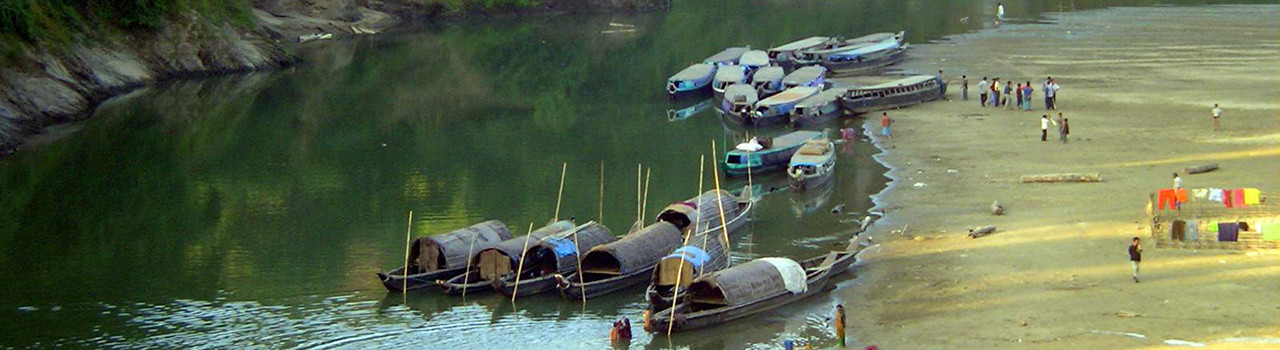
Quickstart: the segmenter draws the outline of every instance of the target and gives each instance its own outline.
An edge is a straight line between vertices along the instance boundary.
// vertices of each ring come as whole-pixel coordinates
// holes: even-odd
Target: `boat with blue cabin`
[[[792,88],[800,86],[818,87],[821,88],[824,84],[827,73],[827,68],[820,66],[809,66],[800,68],[785,76],[782,81],[785,88]]]
[[[715,74],[712,84],[712,89],[716,98],[722,98],[727,87],[734,84],[743,84],[747,83],[747,71],[743,66],[735,65],[726,65],[719,68]]]
[[[771,65],[768,55],[765,51],[757,50],[751,50],[744,53],[739,60],[739,64],[745,68],[745,72],[749,74],[761,68],[766,67]]]
[[[817,125],[829,122],[838,118],[842,113],[838,100],[848,92],[848,88],[838,87],[833,87],[805,99],[796,104],[792,111],[790,118],[791,124],[798,127],[804,127]]]
[[[820,88],[809,86],[798,86],[758,101],[752,109],[750,115],[731,114],[730,118],[745,125],[764,126],[789,123],[792,108],[802,100],[820,92]]]
[[[745,84],[733,84],[726,88],[724,93],[724,97],[720,102],[719,108],[724,114],[737,113],[748,113],[758,100],[758,90],[749,85]]]
[[[767,171],[785,168],[790,161],[791,156],[808,140],[823,138],[823,133],[818,131],[800,130],[772,138],[754,137],[750,140],[738,145],[732,150],[726,152],[725,157],[721,164],[728,176],[746,176],[749,172],[758,174]]]
[[[775,65],[784,66],[790,66],[797,52],[814,48],[819,47],[833,40],[832,38],[823,36],[813,36],[768,49],[767,54],[769,58]]]
[[[745,52],[750,51],[750,47],[729,47],[709,57],[702,62],[704,63],[718,66],[731,65],[735,65],[739,63],[739,60]]]
[[[681,98],[705,93],[709,90],[712,80],[715,75],[717,70],[717,66],[711,64],[699,63],[690,66],[672,76],[668,80],[666,90],[669,98]]]
[[[785,75],[784,68],[776,66],[767,66],[756,71],[752,78],[752,85],[757,91],[759,97],[766,97],[775,94],[784,90],[783,85]]]
[[[930,75],[917,75],[886,83],[869,86],[853,88],[840,99],[841,107],[854,114],[859,114],[879,110],[898,108],[939,99],[945,95],[947,85],[938,76]]]

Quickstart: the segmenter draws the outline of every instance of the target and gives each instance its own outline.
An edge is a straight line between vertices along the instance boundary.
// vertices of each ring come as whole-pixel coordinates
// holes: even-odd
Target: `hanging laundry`
[[[1246,207],[1244,192],[1244,188],[1236,188],[1231,191],[1231,195],[1233,202],[1233,207],[1241,208]]]
[[[1158,210],[1165,210],[1167,202],[1169,209],[1174,209],[1176,206],[1176,192],[1172,189],[1161,189],[1158,193]]]
[[[1255,188],[1243,188],[1244,200],[1245,205],[1256,205],[1260,204],[1260,197],[1261,191]]]
[[[1218,241],[1223,242],[1233,242],[1237,241],[1238,237],[1238,223],[1223,222],[1218,224]]]
[[[1183,241],[1185,238],[1185,230],[1186,222],[1182,220],[1174,220],[1171,226],[1171,238],[1175,241]]]
[[[1268,241],[1280,241],[1280,220],[1272,220],[1265,223],[1261,230],[1262,232],[1263,240]]]
[[[1205,225],[1206,232],[1211,233],[1218,233],[1218,224],[1220,224],[1216,221],[1208,221]]]
[[[1193,221],[1187,221],[1186,226],[1186,240],[1191,241],[1198,241],[1198,230],[1197,221],[1191,220]]]
[[[1225,207],[1228,208],[1233,208],[1232,193],[1230,190],[1224,190],[1222,191],[1223,197],[1223,202]]]
[[[1221,202],[1223,201],[1223,193],[1222,189],[1218,188],[1210,188],[1209,191],[1208,198],[1210,201]]]
[[[1207,199],[1209,191],[1209,189],[1205,188],[1195,188],[1197,189],[1192,189],[1191,192],[1193,197],[1199,199]]]
[[[1183,188],[1179,189],[1175,189],[1176,198],[1179,204],[1185,203],[1188,202],[1188,193],[1187,189]]]

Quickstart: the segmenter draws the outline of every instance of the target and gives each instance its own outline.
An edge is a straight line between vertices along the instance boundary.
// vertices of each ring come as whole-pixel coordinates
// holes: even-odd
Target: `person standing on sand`
[[[1133,237],[1132,242],[1128,249],[1130,259],[1132,266],[1132,274],[1134,282],[1139,284],[1139,267],[1141,260],[1142,249],[1140,245],[1140,237]]]
[[[1222,112],[1221,108],[1219,108],[1218,104],[1214,104],[1214,107],[1211,112],[1212,114],[1212,123],[1214,131],[1219,131],[1219,120]]]
[[[1069,134],[1070,132],[1068,119],[1063,116],[1062,113],[1058,113],[1058,124],[1060,140],[1063,144],[1067,143]]]
[[[835,334],[838,346],[842,348],[846,346],[845,341],[845,315],[844,310],[842,304],[837,304],[835,311],[835,317],[834,326]]]
[[[1179,189],[1183,188],[1183,181],[1176,172],[1174,174],[1173,172],[1174,189]]]
[[[1041,124],[1042,133],[1041,138],[1041,142],[1047,142],[1047,131],[1051,123],[1057,125],[1049,118],[1047,114],[1044,115],[1042,115]]]
[[[1027,80],[1023,86],[1024,91],[1023,94],[1024,99],[1022,107],[1024,111],[1030,111],[1031,107],[1032,95],[1034,90]]]
[[[882,136],[892,140],[891,125],[894,122],[891,118],[887,116],[887,112],[883,112],[881,120],[882,128]]]
[[[977,85],[977,89],[979,90],[980,98],[980,107],[987,107],[988,91],[988,87],[989,85],[987,81],[987,77],[983,77],[981,81]]]
[[[998,107],[1001,100],[1000,95],[1000,86],[999,77],[995,77],[990,87],[991,98],[990,105],[993,107]]]
[[[1002,104],[1008,109],[1013,107],[1008,104],[1008,99],[1015,97],[1012,93],[1013,86],[1011,83],[1007,83],[1004,85],[1003,98]]]
[[[946,83],[943,74],[943,70],[939,69],[938,72],[937,76],[938,82],[942,84],[943,89],[942,90],[942,99],[945,101],[949,101],[949,98],[946,97],[946,93],[945,88],[947,84]]]
[[[1005,11],[1004,7],[1002,3],[998,3],[997,10],[997,19],[996,23],[998,24],[1002,23],[1005,19]]]
[[[1045,82],[1042,88],[1045,94],[1044,101],[1046,110],[1055,110],[1053,100],[1055,96],[1055,90],[1053,87],[1053,82],[1052,77],[1047,77]]]
[[[967,75],[962,75],[962,100],[968,101],[969,86],[969,83],[967,79]]]
[[[1015,102],[1018,108],[1020,109],[1022,108],[1023,96],[1023,86],[1020,82],[1015,88],[1014,90],[1016,98]]]

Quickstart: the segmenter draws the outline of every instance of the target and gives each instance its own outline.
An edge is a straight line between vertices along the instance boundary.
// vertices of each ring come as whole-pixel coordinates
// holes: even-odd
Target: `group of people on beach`
[[[1035,91],[1030,81],[1022,83],[1015,83],[1007,82],[1002,85],[999,77],[995,77],[989,82],[987,77],[983,77],[978,83],[980,105],[984,107],[997,107],[1004,106],[1010,109],[1015,107],[1028,112],[1032,109],[1032,97]],[[1056,110],[1056,98],[1060,87],[1052,77],[1047,77],[1041,87],[1044,94],[1044,105],[1046,110]],[[966,75],[962,75],[962,100],[969,100],[969,83]]]

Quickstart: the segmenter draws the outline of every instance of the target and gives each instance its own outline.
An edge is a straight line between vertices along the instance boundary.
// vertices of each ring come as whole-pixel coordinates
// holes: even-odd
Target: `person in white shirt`
[[[1005,18],[1005,11],[1004,7],[1002,3],[998,3],[997,10],[997,24],[999,24],[1003,22]]]
[[[1057,124],[1051,120],[1047,114],[1043,115],[1042,114],[1041,125],[1042,132],[1041,139],[1042,142],[1047,142],[1047,131],[1051,124],[1056,126]]]
[[[1214,104],[1214,107],[1211,112],[1212,114],[1212,123],[1214,131],[1219,131],[1219,120],[1222,112],[1221,108],[1219,108],[1218,104]]]
[[[987,77],[983,77],[981,81],[977,85],[980,95],[980,104],[983,108],[987,105],[988,93],[988,89],[989,85],[987,79]]]
[[[1183,181],[1179,176],[1177,173],[1173,173],[1174,185],[1174,189],[1181,189],[1183,186]]]

